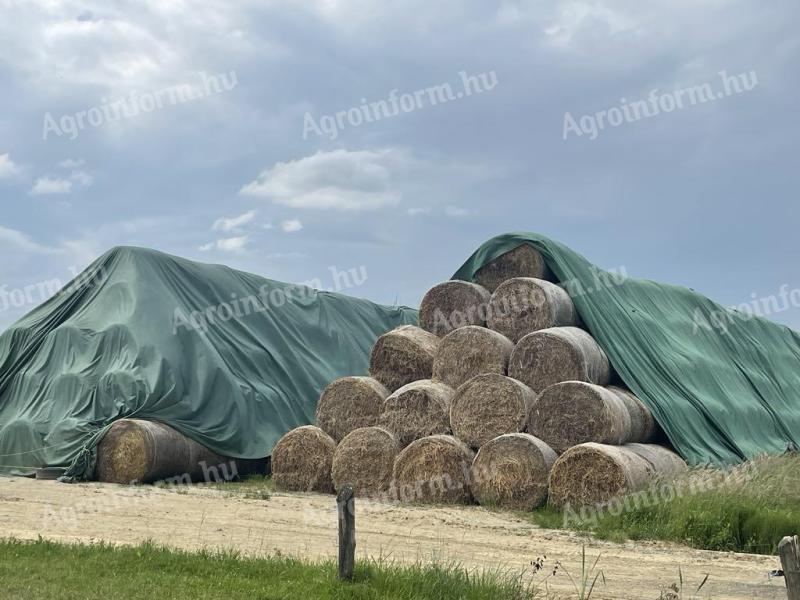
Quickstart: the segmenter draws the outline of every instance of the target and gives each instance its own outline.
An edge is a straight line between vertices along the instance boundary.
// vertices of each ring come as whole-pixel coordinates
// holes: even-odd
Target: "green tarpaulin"
[[[71,466],[70,476],[89,477],[93,469],[93,448],[111,422],[127,416],[164,422],[223,456],[254,458],[266,456],[280,436],[291,428],[312,422],[320,390],[338,376],[366,373],[370,348],[379,335],[401,324],[416,323],[416,310],[378,305],[368,301],[273,281],[218,265],[201,264],[148,250],[118,247],[105,254],[65,290],[20,320],[0,337],[0,470],[7,472],[43,466]]]
[[[541,252],[559,281],[563,282],[586,326],[606,352],[619,376],[648,406],[678,452],[690,463],[730,464],[764,453],[783,453],[790,441],[800,448],[800,333],[749,313],[732,311],[689,289],[625,277],[598,269],[583,257],[563,245],[535,233],[513,233],[495,237],[481,246],[455,274],[453,278],[471,281],[480,267],[521,244],[529,244]]]

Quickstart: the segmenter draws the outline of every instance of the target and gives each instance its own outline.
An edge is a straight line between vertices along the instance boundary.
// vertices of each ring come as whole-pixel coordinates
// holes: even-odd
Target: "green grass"
[[[248,499],[269,500],[275,490],[274,482],[271,478],[260,475],[252,475],[244,479],[218,483],[210,484],[213,488],[221,490],[232,496],[242,497]]]
[[[636,503],[630,498],[626,509],[615,515],[603,510],[595,522],[569,523],[570,528],[590,532],[599,538],[615,541],[631,540],[670,540],[703,549],[768,554],[775,554],[778,543],[783,536],[800,533],[800,455],[762,458],[725,472],[708,468],[691,469],[671,485],[682,492],[671,499]],[[564,526],[564,516],[555,509],[547,508],[531,513],[530,517],[541,526],[551,528]]]
[[[41,540],[31,542],[0,540],[0,596],[5,600],[105,600],[109,598],[191,600],[219,599],[230,600],[283,600],[350,599],[521,600],[539,597],[518,578],[502,572],[476,574],[454,565],[404,566],[370,562],[358,564],[354,583],[339,582],[334,563],[310,563],[280,556],[265,558],[245,558],[232,553],[190,553],[147,544],[136,547],[116,547],[102,544],[86,545],[68,545]]]

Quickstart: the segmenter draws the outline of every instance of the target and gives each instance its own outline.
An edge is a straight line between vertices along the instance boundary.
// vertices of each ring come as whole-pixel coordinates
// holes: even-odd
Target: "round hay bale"
[[[457,389],[450,408],[450,424],[454,435],[471,447],[476,448],[503,434],[523,432],[527,424],[530,407],[535,399],[535,394],[528,386],[512,378],[496,373],[487,373],[472,378]]]
[[[687,464],[681,457],[671,450],[663,446],[655,444],[630,443],[624,446],[647,461],[658,476],[663,477],[673,475],[687,468]]]
[[[631,434],[628,441],[646,443],[656,438],[658,434],[658,427],[651,412],[638,397],[628,390],[617,386],[609,386],[608,390],[614,393],[620,398],[627,408],[631,418]]]
[[[504,281],[493,293],[490,300],[488,316],[488,327],[501,333],[516,343],[526,334],[543,329],[562,326],[574,326],[579,324],[579,318],[571,299],[564,289],[548,281],[532,278],[518,277]]]
[[[274,447],[271,460],[273,480],[279,489],[290,491],[333,493],[334,489],[331,474],[332,463],[336,445],[335,441],[320,428],[313,426],[303,426],[287,432]]]
[[[200,466],[202,471],[202,479],[204,483],[212,482],[217,483],[226,479],[232,479],[233,475],[229,467],[234,463],[226,458],[213,452],[204,446],[196,444],[190,444],[189,453],[189,460],[191,464]]]
[[[604,386],[609,382],[611,369],[606,355],[589,333],[575,327],[554,327],[527,334],[518,342],[509,360],[508,374],[526,384],[537,393],[553,384],[568,381],[584,381]]]
[[[343,439],[334,452],[331,472],[334,486],[337,491],[347,484],[351,484],[356,496],[372,496],[388,492],[392,481],[394,462],[400,450],[399,442],[391,432],[379,427],[367,427],[354,430]]]
[[[458,328],[472,325],[485,326],[486,324],[490,295],[489,291],[477,284],[456,280],[451,280],[436,285],[426,293],[421,302],[419,312],[419,324],[425,330],[441,337]]]
[[[556,453],[543,441],[531,435],[523,433],[514,433],[499,436],[483,445],[478,452],[471,468],[471,492],[479,504],[526,511],[532,510],[543,504],[547,496],[548,486],[548,475],[557,457]]]
[[[405,385],[386,398],[378,424],[394,433],[403,447],[417,439],[433,435],[450,433],[450,406],[455,390],[441,382],[425,379]]]
[[[455,389],[473,377],[486,373],[506,374],[510,355],[514,347],[513,343],[500,333],[479,326],[469,326],[455,330],[442,339],[434,361],[433,372],[433,379],[439,380]]]
[[[410,325],[406,325],[397,328],[379,337],[371,352],[369,372],[372,377],[379,381],[391,391],[396,390],[405,385],[418,380],[429,379],[432,373],[433,361],[440,342],[439,337],[418,327]]]
[[[543,390],[534,401],[528,423],[528,431],[548,443],[556,452],[561,453],[573,446],[588,442],[618,445],[632,440],[631,416],[628,409],[619,396],[605,387],[580,381],[568,381],[551,385]]]
[[[542,279],[553,279],[553,275],[541,254],[534,248],[526,243],[521,245],[493,260],[480,268],[477,272],[475,278],[477,282],[491,292],[495,291],[500,284],[509,279],[519,277],[528,277]]]
[[[185,474],[191,476],[197,474],[197,463],[193,467],[190,463],[190,447],[188,438],[162,423],[135,419],[122,419],[113,423],[98,445],[95,476],[99,481],[124,484],[144,483]]]
[[[467,503],[471,500],[469,475],[474,453],[463,443],[451,436],[437,435],[418,439],[400,452],[394,465],[393,482],[394,493],[399,500],[405,502],[436,503]]]
[[[561,455],[555,462],[551,470],[549,480],[549,502],[554,505],[576,507],[601,504],[618,497],[635,491],[643,487],[654,473],[652,465],[638,454],[625,446],[616,446],[593,443],[586,443],[572,447]]]
[[[389,394],[389,390],[378,381],[370,377],[359,377],[353,376],[338,379],[329,384],[323,392],[318,403],[316,411],[316,421],[318,426],[334,439],[337,443],[353,430],[363,427],[368,427],[376,425],[382,409],[383,402]]]

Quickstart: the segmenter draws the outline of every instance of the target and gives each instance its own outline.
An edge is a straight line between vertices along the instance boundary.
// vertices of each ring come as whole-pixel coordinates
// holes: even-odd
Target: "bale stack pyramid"
[[[420,327],[404,326],[380,336],[371,355],[369,376],[344,377],[333,382],[321,394],[313,436],[306,427],[288,433],[278,445],[283,454],[290,448],[303,458],[272,460],[277,484],[292,482],[287,488],[326,492],[351,483],[359,495],[404,502],[476,503],[519,510],[533,510],[547,501],[557,506],[601,504],[648,485],[655,477],[668,477],[687,466],[673,451],[655,442],[664,438],[649,409],[630,391],[622,387],[603,349],[585,329],[568,293],[555,280],[539,251],[523,244],[482,267],[473,283],[452,280],[434,286],[425,296],[420,307]]]

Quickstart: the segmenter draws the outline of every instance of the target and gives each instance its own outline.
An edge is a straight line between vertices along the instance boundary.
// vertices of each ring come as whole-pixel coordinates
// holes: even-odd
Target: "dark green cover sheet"
[[[163,422],[220,454],[233,457],[256,458],[268,455],[281,435],[293,427],[313,422],[318,395],[329,382],[341,376],[366,373],[370,349],[378,336],[399,325],[417,323],[417,311],[403,307],[389,307],[343,295],[275,281],[222,266],[198,263],[149,250],[121,247],[108,251],[63,291],[21,319],[0,336],[0,473],[43,466],[70,466],[69,475],[78,479],[92,476],[94,447],[108,426],[119,418],[132,417]]]
[[[541,252],[559,281],[563,282],[587,328],[606,352],[617,373],[651,410],[678,452],[690,463],[730,464],[764,453],[785,452],[790,441],[800,448],[800,333],[760,317],[728,309],[687,288],[624,277],[598,269],[584,257],[561,244],[536,233],[512,233],[496,237],[483,244],[455,274],[453,278],[472,281],[480,267],[521,244],[529,244]]]

